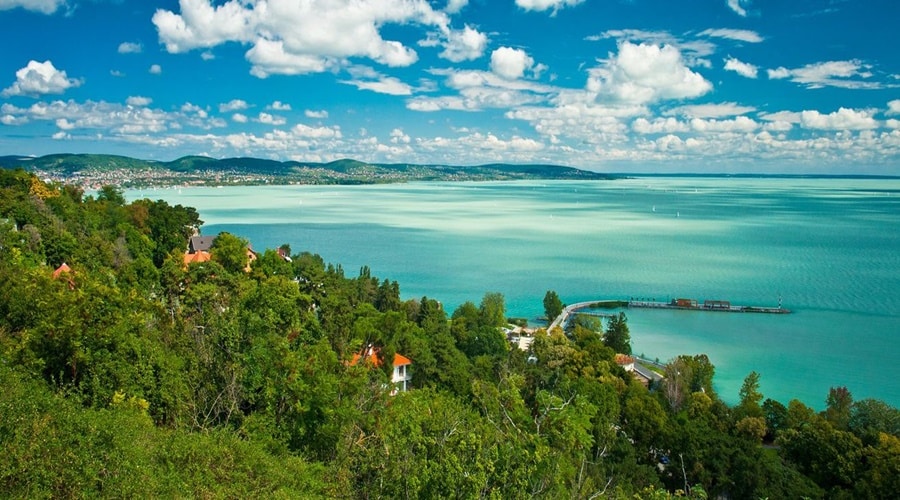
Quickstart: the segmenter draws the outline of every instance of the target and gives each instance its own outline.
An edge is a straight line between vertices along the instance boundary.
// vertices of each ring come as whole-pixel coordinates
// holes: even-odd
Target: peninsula
[[[370,184],[421,181],[481,181],[538,179],[555,180],[599,180],[615,178],[609,175],[565,166],[537,164],[528,165],[492,164],[473,166],[431,165],[402,163],[396,164],[378,164],[346,159],[323,163],[288,161],[284,162],[257,158],[234,158],[218,159],[202,156],[189,156],[166,162],[137,159],[123,156],[90,154],[54,154],[39,157],[17,156],[0,156],[0,167],[9,169],[20,168],[33,173],[44,180],[76,185],[88,189],[97,189],[106,184],[126,188],[185,186],[320,184]]]

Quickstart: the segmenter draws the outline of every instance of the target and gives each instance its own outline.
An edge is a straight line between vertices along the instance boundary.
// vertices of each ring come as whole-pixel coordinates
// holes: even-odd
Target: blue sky
[[[557,164],[614,172],[704,172],[859,173],[900,175],[900,57],[897,32],[900,4],[895,0],[313,0],[0,0],[0,154],[40,155],[61,152],[110,153],[165,161],[193,153],[218,157],[251,156],[284,160],[325,161],[348,157],[373,162],[406,162],[466,165],[496,162]]]

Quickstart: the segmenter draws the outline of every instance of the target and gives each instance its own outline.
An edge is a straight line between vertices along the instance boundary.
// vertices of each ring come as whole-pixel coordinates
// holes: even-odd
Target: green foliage
[[[247,241],[224,232],[216,241],[214,261],[184,267],[183,256],[189,237],[200,224],[195,210],[142,199],[128,204],[114,188],[86,197],[76,188],[46,184],[23,171],[0,171],[0,242],[7,258],[0,259],[0,488],[1,497],[308,497],[675,498],[807,498],[834,497],[886,498],[898,489],[898,411],[875,399],[853,402],[848,391],[833,388],[821,415],[799,402],[762,401],[755,373],[747,377],[738,407],[728,408],[712,390],[714,367],[706,355],[678,356],[665,368],[667,379],[658,391],[648,391],[614,362],[615,352],[627,350],[626,317],[616,316],[602,339],[597,319],[584,315],[570,332],[537,333],[530,353],[510,349],[501,328],[506,325],[503,295],[488,292],[479,306],[465,301],[449,319],[440,302],[431,298],[401,301],[399,283],[377,278],[366,265],[355,278],[314,254],[265,251],[245,273]],[[413,360],[411,392],[391,396],[392,358],[399,353]],[[377,347],[385,363],[352,363],[351,358],[368,346]],[[54,278],[54,267],[64,259],[72,270]],[[761,447],[760,439],[775,440],[778,449]]]
[[[561,314],[565,306],[564,305],[556,292],[551,290],[548,290],[545,295],[543,302],[544,309],[548,324]]]
[[[624,312],[620,312],[619,314],[609,319],[606,332],[604,336],[604,343],[618,353],[631,354],[630,332],[627,323],[627,318]]]

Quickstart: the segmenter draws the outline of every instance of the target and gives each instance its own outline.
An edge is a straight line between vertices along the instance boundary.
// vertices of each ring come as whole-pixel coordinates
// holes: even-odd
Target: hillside
[[[547,179],[611,179],[609,175],[563,166],[543,165],[488,164],[477,166],[469,166],[368,163],[352,159],[343,159],[325,163],[284,162],[248,157],[218,159],[201,156],[188,156],[168,162],[151,161],[113,155],[77,154],[55,154],[39,157],[9,156],[0,157],[0,167],[9,169],[22,168],[46,179],[89,186],[107,184],[131,187],[194,184],[362,184],[420,181],[473,181]]]

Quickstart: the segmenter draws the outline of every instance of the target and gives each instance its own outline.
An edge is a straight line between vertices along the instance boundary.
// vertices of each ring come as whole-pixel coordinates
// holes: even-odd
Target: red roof
[[[71,273],[72,271],[70,267],[67,264],[63,263],[54,271],[52,276],[55,279],[59,278],[60,275],[64,273]]]
[[[625,355],[626,354],[617,353],[615,356],[615,362],[619,365],[626,365],[634,363],[635,359],[633,356]]]
[[[380,367],[382,363],[382,358],[380,348],[374,348],[370,347],[365,350],[363,354],[358,353],[354,354],[349,364],[351,366],[356,366],[362,360],[376,367]],[[411,365],[413,361],[399,353],[395,353],[393,360],[393,366]]]
[[[211,260],[211,254],[206,251],[199,251],[195,253],[185,253],[184,258],[184,265],[186,266],[190,264],[206,262]]]

